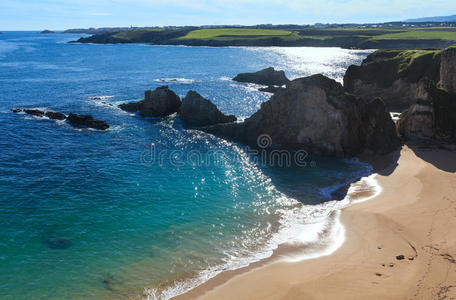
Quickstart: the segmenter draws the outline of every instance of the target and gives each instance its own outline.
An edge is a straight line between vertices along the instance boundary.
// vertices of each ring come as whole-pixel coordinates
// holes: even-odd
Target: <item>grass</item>
[[[376,36],[371,38],[371,40],[390,40],[401,39],[409,40],[432,39],[436,39],[456,41],[456,32],[452,31],[430,31],[414,30],[410,30],[410,31],[398,33],[392,33],[381,35]]]
[[[163,31],[163,29],[139,29],[135,30],[127,31],[122,31],[118,32],[112,36],[115,38],[126,40],[133,40],[140,39],[145,33],[152,32],[156,32]]]
[[[292,33],[291,31],[281,30],[254,29],[243,28],[221,28],[217,29],[202,29],[194,30],[190,32],[186,35],[179,39],[208,39],[225,38],[227,37],[232,39],[237,36],[241,38],[249,38],[250,35],[255,38],[264,36],[265,37],[281,37],[291,35]]]

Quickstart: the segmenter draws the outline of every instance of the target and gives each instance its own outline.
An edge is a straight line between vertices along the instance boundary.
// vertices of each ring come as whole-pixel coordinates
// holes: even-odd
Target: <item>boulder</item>
[[[277,71],[272,67],[267,68],[254,73],[242,73],[233,78],[234,81],[259,84],[269,86],[272,85],[281,86],[290,81],[286,76],[284,71]]]
[[[18,113],[23,111],[23,110],[19,108],[13,108],[9,110],[13,111],[11,112]]]
[[[355,155],[365,150],[370,150],[376,153],[384,153],[392,151],[398,146],[399,142],[393,122],[382,101],[376,100],[371,103],[367,103],[361,99],[346,93],[340,83],[319,74],[304,78],[296,79],[287,84],[286,88],[277,92],[267,101],[262,104],[260,110],[241,123],[219,124],[202,128],[204,131],[236,141],[255,146],[264,147],[264,145],[257,144],[257,139],[267,136],[267,145],[276,148],[301,149],[314,153],[341,157]]]
[[[183,121],[192,125],[199,126],[206,126],[215,124],[232,122],[236,121],[236,117],[233,115],[226,115],[221,112],[211,101],[204,98],[195,91],[189,91],[183,100],[179,110],[179,116]]]
[[[417,100],[416,95],[417,84],[422,78],[427,77],[437,82],[440,76],[440,70],[441,50],[378,50],[371,54],[364,60],[360,66],[353,65],[348,68],[344,77],[344,86],[346,91],[364,99],[373,99],[380,96],[386,104],[390,106],[408,107]]]
[[[440,80],[441,87],[449,92],[449,93],[456,94],[456,46],[448,48],[442,52],[441,60],[440,75]]]
[[[43,116],[45,112],[37,109],[24,109],[24,112],[31,115],[39,117],[43,117]]]
[[[70,124],[74,126],[84,126],[90,128],[101,130],[105,130],[109,128],[109,125],[105,122],[107,121],[98,120],[94,119],[91,115],[81,115],[70,113],[67,119]]]
[[[149,90],[145,92],[145,99],[138,102],[132,102],[124,104],[119,105],[120,109],[130,112],[137,112],[141,115],[147,117],[155,117],[166,116],[171,114],[177,112],[181,104],[180,98],[172,91],[166,86],[161,86],[152,91]]]
[[[59,112],[47,111],[44,115],[50,119],[59,120],[64,120],[68,117],[64,114]]]
[[[418,100],[402,113],[397,123],[397,128],[400,135],[405,139],[433,139],[444,142],[456,142],[456,95],[449,93],[445,90],[438,88],[434,81],[424,77],[419,83],[416,93]]]

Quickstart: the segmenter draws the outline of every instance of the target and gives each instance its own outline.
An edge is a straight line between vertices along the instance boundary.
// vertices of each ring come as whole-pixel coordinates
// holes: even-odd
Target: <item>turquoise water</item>
[[[304,243],[321,243],[332,220],[326,216],[335,208],[328,193],[346,182],[369,172],[369,167],[355,161],[308,157],[306,166],[280,167],[272,163],[257,163],[258,157],[242,145],[230,143],[195,130],[185,129],[175,116],[151,119],[134,116],[115,108],[116,104],[141,98],[144,90],[165,84],[182,96],[192,88],[211,100],[224,112],[242,119],[256,111],[270,95],[256,91],[254,86],[236,83],[228,80],[238,73],[272,66],[285,70],[290,79],[321,72],[340,81],[347,66],[361,61],[369,52],[326,48],[204,48],[133,45],[83,45],[65,43],[80,36],[63,34],[41,35],[35,32],[4,32],[0,37],[0,224],[0,290],[2,299],[82,299],[123,298],[142,294],[146,287],[153,294],[165,297],[182,292],[225,269],[236,268],[270,255],[277,244],[294,239]],[[89,113],[108,122],[112,128],[104,132],[73,128],[64,123],[8,112],[11,107],[38,107],[69,113]],[[204,159],[215,150],[222,150],[225,156],[216,161],[198,162],[186,157],[195,150]],[[163,154],[161,161],[147,159],[152,152]],[[176,149],[182,156],[178,163],[171,157]],[[52,243],[64,240],[64,245]]]

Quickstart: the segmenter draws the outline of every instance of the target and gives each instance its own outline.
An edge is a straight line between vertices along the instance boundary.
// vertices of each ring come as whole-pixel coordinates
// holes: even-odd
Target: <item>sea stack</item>
[[[280,70],[281,71],[277,71],[272,67],[271,67],[252,73],[241,73],[234,77],[233,80],[239,82],[252,83],[269,86],[281,86],[289,82],[289,80],[286,76],[284,71]]]
[[[178,95],[177,95],[171,90],[166,86],[162,86],[157,88],[153,91],[145,91],[145,95],[144,100],[137,102],[132,102],[124,104],[118,105],[122,110],[130,112],[137,112],[141,115],[147,117],[157,117],[166,116],[177,112],[181,104],[181,101]]]
[[[217,124],[222,123],[227,123],[236,121],[236,117],[233,115],[226,115],[221,112],[211,101],[204,98],[201,95],[194,91],[189,91],[186,96],[182,101],[182,105],[180,106],[179,113],[180,118],[185,122],[191,125],[200,126],[205,126]]]

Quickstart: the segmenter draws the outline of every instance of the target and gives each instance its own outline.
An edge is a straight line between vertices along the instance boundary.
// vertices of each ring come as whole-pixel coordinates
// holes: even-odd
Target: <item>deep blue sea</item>
[[[309,156],[306,165],[280,166],[271,162],[261,163],[262,153],[253,154],[242,145],[231,143],[198,131],[184,128],[178,117],[144,118],[118,110],[117,103],[142,99],[144,91],[166,84],[181,97],[189,90],[195,90],[215,103],[224,113],[234,114],[241,120],[255,112],[271,95],[257,91],[256,86],[230,81],[237,73],[257,70],[271,66],[285,70],[290,79],[321,72],[340,81],[349,64],[359,64],[370,52],[329,48],[222,48],[169,46],[68,44],[81,36],[60,33],[44,35],[36,32],[2,32],[0,38],[0,299],[120,299],[148,294],[163,298],[181,293],[224,270],[240,267],[270,255],[277,245],[285,242],[316,246],[319,251],[332,245],[335,236],[341,236],[333,212],[339,205],[329,197],[331,191],[356,178],[370,172],[369,166],[353,160],[333,159]],[[40,108],[68,113],[87,113],[112,125],[108,131],[76,129],[65,123],[9,112],[12,107]],[[225,156],[218,160],[205,159],[215,150],[222,150]],[[198,154],[196,161],[189,153]],[[153,159],[159,152],[162,159]]]

